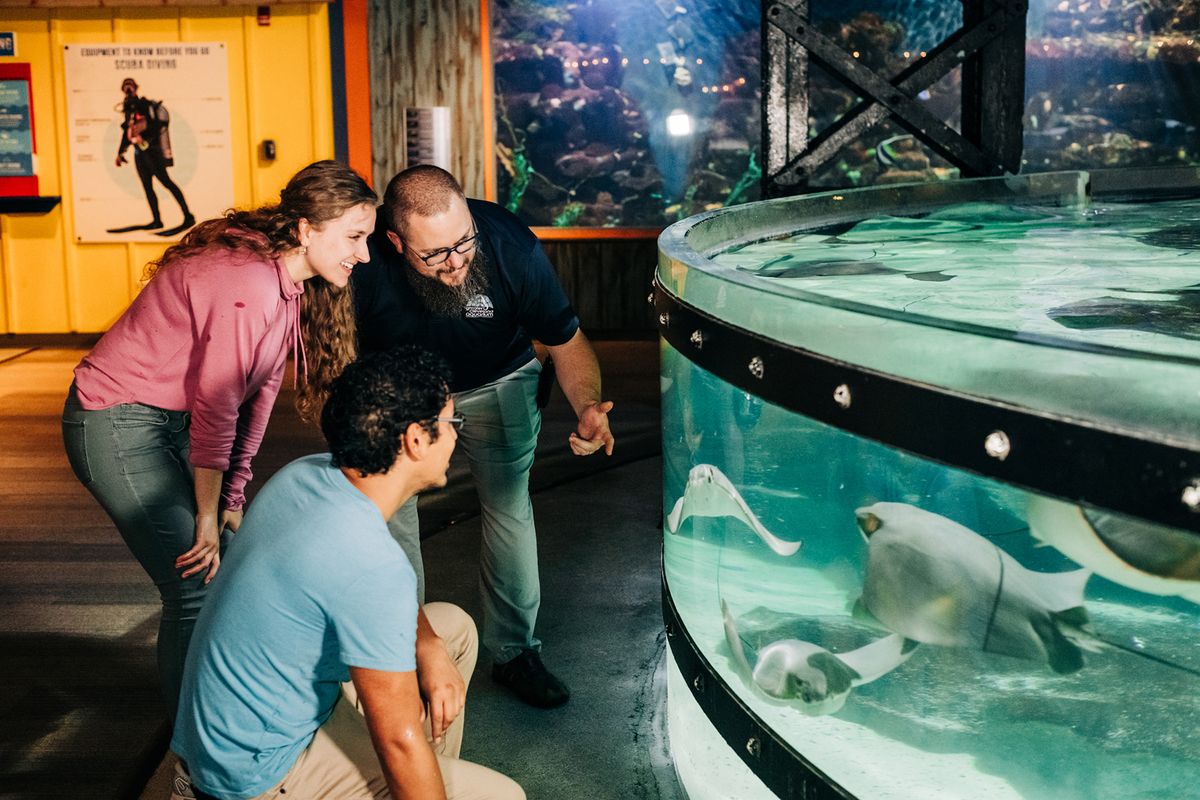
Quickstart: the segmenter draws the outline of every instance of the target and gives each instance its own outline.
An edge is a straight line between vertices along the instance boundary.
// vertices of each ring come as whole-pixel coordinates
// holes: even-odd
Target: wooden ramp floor
[[[7,798],[128,797],[166,732],[153,654],[159,607],[156,591],[117,536],[105,514],[73,476],[62,448],[59,420],[72,369],[83,353],[77,350],[40,349],[0,355],[0,610],[0,796]]]

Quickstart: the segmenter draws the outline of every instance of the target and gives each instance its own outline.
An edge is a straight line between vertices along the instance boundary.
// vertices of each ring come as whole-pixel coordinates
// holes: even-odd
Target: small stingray
[[[827,260],[807,262],[797,262],[793,255],[789,254],[771,260],[756,268],[739,267],[739,269],[759,277],[770,278],[806,278],[860,275],[894,274],[900,271],[872,261],[856,260]]]
[[[1200,289],[1189,287],[1171,294],[1171,300],[1138,300],[1103,297],[1084,300],[1050,309],[1047,313],[1050,319],[1068,328],[1080,330],[1106,329],[1135,330],[1186,339],[1200,339]]]
[[[951,280],[958,276],[952,275],[948,275],[939,269],[935,271],[930,271],[905,273],[905,277],[912,280],[935,282],[943,282]]]
[[[777,640],[759,649],[753,667],[747,658],[745,648],[727,605],[722,599],[721,605],[726,641],[740,670],[753,685],[774,699],[795,702],[799,711],[806,715],[817,716],[835,713],[843,706],[852,688],[874,681],[897,667],[910,657],[917,644],[894,634],[850,652],[835,654],[815,644],[794,639]]]
[[[1200,250],[1200,224],[1193,223],[1160,229],[1135,236],[1137,240],[1147,245],[1184,250]]]
[[[1140,520],[1031,494],[1028,503],[1028,520],[1031,535],[1042,543],[1053,547],[1082,566],[1115,583],[1150,594],[1168,596],[1180,596],[1200,605],[1200,537],[1186,532],[1151,524]]]
[[[771,533],[750,509],[741,495],[724,474],[715,466],[703,464],[694,467],[690,470],[684,493],[676,502],[666,520],[667,531],[673,534],[677,533],[683,522],[692,516],[707,517],[732,517],[740,520],[753,530],[775,553],[784,556],[794,555],[802,545],[799,541],[791,542],[783,540]]]
[[[1099,650],[1100,644],[1084,627],[1089,619],[1083,604],[1083,589],[1092,572],[1087,570],[1050,574],[1030,571],[982,536],[946,518],[908,504],[883,502],[855,510],[858,524],[868,542],[868,559],[861,604],[884,628],[921,643],[980,649],[987,652],[1046,662],[1058,673],[1071,673],[1083,667],[1082,646]]]

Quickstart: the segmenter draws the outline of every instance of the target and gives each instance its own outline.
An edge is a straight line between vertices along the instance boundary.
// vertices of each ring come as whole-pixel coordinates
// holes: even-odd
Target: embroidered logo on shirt
[[[464,310],[466,318],[492,318],[494,315],[494,309],[493,304],[490,298],[483,294],[478,294],[466,303]]]

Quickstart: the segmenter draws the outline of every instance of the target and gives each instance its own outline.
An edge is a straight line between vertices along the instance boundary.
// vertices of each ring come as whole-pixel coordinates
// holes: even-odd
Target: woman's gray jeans
[[[192,474],[188,461],[190,414],[130,402],[94,412],[80,407],[73,384],[64,407],[62,427],[66,450],[73,472],[109,515],[126,544],[157,587],[163,604],[157,646],[157,660],[164,696],[172,721],[175,715],[188,643],[206,592],[204,571],[183,580],[174,565],[176,558],[193,547],[196,510]]]

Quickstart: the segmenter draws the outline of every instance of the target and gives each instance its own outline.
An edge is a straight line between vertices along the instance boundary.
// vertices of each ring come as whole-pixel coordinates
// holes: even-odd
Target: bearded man
[[[470,421],[458,439],[476,483],[482,511],[480,583],[484,612],[481,640],[493,656],[492,678],[531,705],[548,708],[568,702],[570,690],[543,665],[534,631],[540,599],[535,527],[528,485],[541,418],[535,399],[541,366],[531,345],[534,338],[547,347],[556,367],[558,380],[579,421],[567,444],[576,455],[589,455],[603,448],[610,456],[614,443],[607,417],[613,403],[602,400],[599,365],[576,316],[533,232],[508,211],[493,203],[467,198],[453,176],[438,167],[423,164],[401,172],[389,182],[375,232],[369,237],[370,262],[354,267],[353,280],[360,351],[365,353],[413,343],[438,353],[450,363],[455,406]],[[417,570],[419,598],[425,598],[415,497],[389,519],[389,528]]]

